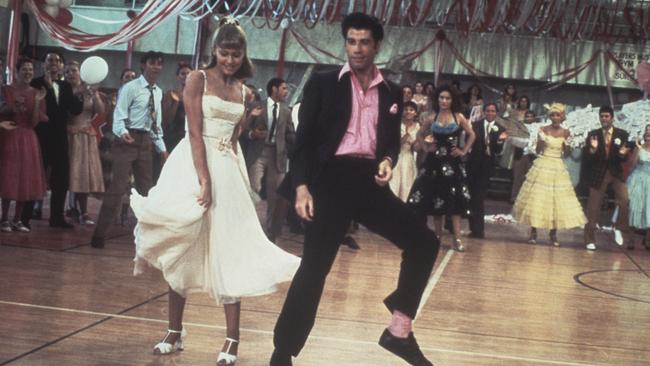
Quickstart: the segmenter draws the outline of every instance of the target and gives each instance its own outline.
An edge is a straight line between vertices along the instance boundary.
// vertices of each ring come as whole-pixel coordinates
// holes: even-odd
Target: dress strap
[[[242,85],[242,104],[246,105],[246,94],[247,88],[245,84],[243,82]]]
[[[207,88],[207,75],[204,70],[200,70],[202,69],[198,70],[203,76],[204,83],[203,84],[203,94],[206,94]]]

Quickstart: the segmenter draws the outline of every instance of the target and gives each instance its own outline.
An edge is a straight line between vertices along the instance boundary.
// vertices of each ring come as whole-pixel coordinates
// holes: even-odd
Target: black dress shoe
[[[94,248],[100,249],[104,248],[104,238],[98,237],[92,237],[91,242],[91,246]]]
[[[361,248],[360,247],[354,238],[350,236],[345,236],[343,240],[342,241],[342,245],[346,245],[347,246],[351,249],[355,250],[359,250]]]
[[[75,226],[71,224],[62,219],[63,220],[50,220],[49,225],[50,227],[54,227],[66,229],[73,229],[74,227]]]
[[[407,338],[399,338],[392,335],[388,329],[385,329],[379,340],[379,345],[394,354],[403,359],[411,365],[418,366],[433,366],[433,364],[429,361],[426,358],[422,353],[416,341],[412,332],[411,332]]]
[[[292,362],[292,358],[290,354],[281,352],[276,349],[275,349],[271,357],[269,364],[269,366],[293,366]]]

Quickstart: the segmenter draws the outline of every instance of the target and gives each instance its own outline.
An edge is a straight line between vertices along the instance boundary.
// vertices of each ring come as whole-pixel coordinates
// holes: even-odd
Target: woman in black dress
[[[451,214],[454,240],[453,247],[460,252],[465,250],[460,238],[460,216],[469,214],[469,207],[470,195],[467,180],[467,173],[462,159],[469,151],[475,140],[475,134],[471,125],[462,114],[462,106],[460,98],[446,85],[437,90],[431,99],[434,111],[421,117],[422,126],[418,134],[416,148],[424,157],[418,171],[418,175],[409,196],[408,204],[425,216],[430,214],[434,216],[435,229],[437,233],[442,233],[442,216]],[[461,137],[463,130],[466,135],[466,143],[461,148]]]

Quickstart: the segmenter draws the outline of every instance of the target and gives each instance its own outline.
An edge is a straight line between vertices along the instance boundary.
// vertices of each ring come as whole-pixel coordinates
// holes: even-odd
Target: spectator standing
[[[92,88],[80,80],[79,65],[76,61],[66,63],[65,74],[66,80],[70,82],[75,96],[83,100],[83,109],[79,115],[71,116],[68,126],[70,169],[70,181],[69,192],[74,193],[75,201],[74,208],[78,203],[79,211],[78,223],[89,225],[93,225],[94,221],[90,218],[87,208],[88,193],[103,193],[105,189],[97,140],[97,132],[92,123],[96,116],[105,114],[105,105],[97,90]]]
[[[162,91],[156,84],[163,67],[163,54],[158,52],[148,51],[141,59],[141,65],[143,73],[140,77],[124,85],[120,90],[114,115],[113,126],[113,133],[120,138],[112,147],[113,171],[113,180],[104,197],[91,243],[93,248],[103,248],[105,235],[110,225],[117,213],[122,197],[128,186],[131,172],[135,179],[135,187],[140,195],[146,196],[152,185],[153,173],[151,152],[153,147],[162,155],[163,163],[168,155],[163,140],[163,133],[161,129],[161,109]]]
[[[13,120],[3,122],[3,128],[0,132],[0,194],[2,201],[2,217],[0,221],[0,231],[5,232],[17,231],[22,232],[30,232],[29,228],[23,224],[21,217],[26,202],[42,199],[46,191],[46,183],[39,144],[34,128],[40,121],[47,121],[44,100],[46,93],[43,89],[38,90],[30,86],[34,73],[34,65],[31,60],[21,59],[16,64],[17,74],[16,80],[12,85],[2,87],[0,93],[11,111]],[[9,210],[11,201],[15,201],[15,212],[13,221],[9,222]]]

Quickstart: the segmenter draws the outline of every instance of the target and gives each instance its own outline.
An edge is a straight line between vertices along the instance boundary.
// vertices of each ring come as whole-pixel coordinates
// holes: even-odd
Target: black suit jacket
[[[503,141],[499,141],[499,135],[507,130],[495,122],[494,126],[499,130],[489,132],[489,141],[485,141],[485,120],[481,119],[472,123],[472,127],[475,133],[476,138],[468,158],[468,169],[473,180],[477,178],[479,182],[485,183],[493,173],[495,168],[498,163],[497,159],[503,148]],[[485,154],[487,142],[489,143],[491,154],[490,156]]]
[[[346,73],[339,79],[340,69],[332,71],[314,74],[305,86],[303,99],[299,111],[300,123],[297,130],[295,143],[290,154],[290,169],[281,188],[281,192],[290,199],[294,198],[296,186],[306,184],[310,188],[317,182],[325,164],[334,157],[348,126],[352,109],[352,94],[350,73]],[[388,80],[378,86],[379,97],[376,153],[377,163],[387,156],[393,160],[393,167],[397,162],[400,146],[400,127],[403,105],[401,88]],[[398,108],[391,113],[393,104]]]
[[[71,84],[65,81],[57,80],[52,82],[59,84],[59,99],[58,104],[52,87],[48,88],[43,77],[32,79],[30,85],[37,89],[44,88],[46,91],[45,103],[46,101],[46,113],[48,117],[48,125],[51,132],[58,136],[63,133],[67,137],[67,125],[70,115],[77,115],[81,113],[83,108],[83,101],[75,96],[74,96]]]
[[[604,133],[602,128],[591,130],[587,136],[583,150],[582,159],[581,174],[585,184],[591,188],[598,188],[602,183],[606,173],[608,171],[617,179],[624,181],[623,170],[623,164],[628,156],[620,156],[619,149],[624,145],[628,143],[629,135],[625,130],[613,127],[613,130],[610,145],[610,151],[609,156],[606,155],[605,146]],[[598,147],[593,154],[590,149],[591,145],[590,141],[592,136],[598,137]]]

